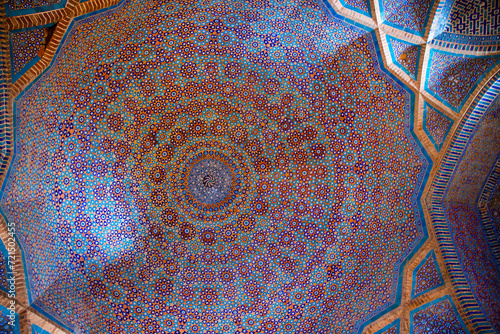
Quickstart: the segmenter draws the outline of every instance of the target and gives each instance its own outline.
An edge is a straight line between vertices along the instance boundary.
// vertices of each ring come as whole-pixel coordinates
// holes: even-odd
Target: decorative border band
[[[463,272],[454,246],[443,206],[443,201],[449,185],[461,156],[465,151],[477,125],[500,92],[500,72],[497,72],[486,84],[465,114],[455,133],[434,179],[426,202],[430,213],[436,236],[444,261],[459,302],[466,316],[470,321],[475,330],[487,333],[495,333],[474,296]]]

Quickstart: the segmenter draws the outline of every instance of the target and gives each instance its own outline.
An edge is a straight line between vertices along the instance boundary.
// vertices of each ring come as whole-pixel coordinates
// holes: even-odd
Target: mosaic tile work
[[[500,97],[498,95],[473,131],[472,137],[468,143],[468,147],[457,166],[447,192],[445,209],[455,247],[462,269],[474,295],[493,326],[500,330],[500,283],[498,279],[500,272],[490,248],[488,237],[481,222],[476,204],[489,173],[497,160],[500,141]]]
[[[500,177],[500,155],[499,155],[487,178],[481,191],[481,194],[477,202],[477,205],[480,221],[485,232],[489,247],[493,257],[497,264],[500,265],[500,220],[499,203],[500,199],[499,195]]]
[[[424,104],[424,121],[423,126],[424,130],[438,152],[441,148],[453,124],[453,120],[452,120],[446,116],[426,102]]]
[[[43,28],[10,33],[11,56],[12,76],[18,77],[19,73],[24,69],[26,65],[31,64],[40,59],[39,54],[41,46],[44,42],[45,36],[45,29]]]
[[[6,292],[9,290],[8,285],[7,279],[8,277],[7,272],[8,274],[7,263],[7,258],[8,254],[7,250],[1,240],[0,243],[0,289]]]
[[[367,0],[340,0],[343,6],[347,8],[363,14],[367,16],[371,17],[371,13],[369,3]]]
[[[451,107],[458,108],[462,106],[468,96],[485,74],[499,59],[498,57],[490,58],[475,58],[458,55],[435,50],[431,50],[430,58],[431,59],[427,77],[426,89],[441,99]]]
[[[392,25],[406,31],[422,36],[424,35],[424,31],[428,21],[430,11],[434,3],[434,0],[405,0],[401,1],[387,0],[381,0],[381,12],[385,23]]]
[[[474,204],[480,195],[483,186],[498,157],[498,151],[497,149],[500,145],[500,133],[498,130],[500,127],[500,95],[493,102],[489,110],[483,117],[480,124],[475,127],[473,135],[468,144],[468,148],[462,156],[461,160],[456,169],[453,180],[450,184],[447,195],[446,200]]]
[[[459,260],[467,281],[480,305],[492,325],[498,329],[500,326],[500,281],[496,278],[500,277],[500,272],[490,251],[487,238],[480,222],[478,213],[474,206],[460,203],[452,202],[445,206],[448,221]]]
[[[476,1],[461,0],[457,1],[448,1],[442,6],[442,10],[438,10],[437,18],[430,36],[432,40],[431,44],[457,50],[484,52],[486,51],[493,52],[500,50],[500,7],[496,0],[480,0]]]
[[[492,193],[487,204],[488,211],[489,215],[489,221],[492,234],[494,239],[496,239],[496,244],[500,244],[500,180],[495,189]],[[497,176],[500,172],[500,170],[496,170]],[[500,262],[497,256],[497,262],[500,266]],[[497,160],[497,167],[499,163]]]
[[[380,71],[372,35],[330,16],[315,2],[198,2],[131,1],[109,13],[75,22],[53,67],[16,102],[17,123],[16,154],[1,205],[9,221],[17,222],[19,240],[24,247],[33,304],[77,331],[92,333],[218,332],[223,333],[324,333],[337,330],[358,331],[363,321],[381,313],[395,302],[400,263],[425,236],[418,206],[418,194],[428,165],[410,132],[410,95]]]
[[[15,333],[13,329],[9,324],[9,318],[3,314],[0,314],[0,332],[4,334],[13,334]]]
[[[31,14],[38,12],[42,10],[45,11],[63,8],[66,3],[66,0],[8,0],[5,4],[6,8],[7,16],[13,16]]]
[[[439,334],[446,333],[461,334],[459,333],[467,334],[469,333],[457,311],[450,296],[448,295],[424,305],[410,312],[410,333],[419,334]]]
[[[464,35],[496,36],[500,35],[500,7],[497,0],[483,0],[479,1],[457,0],[454,3],[449,22],[445,30],[445,32]]]
[[[443,278],[439,269],[434,251],[431,251],[414,270],[413,274],[412,291],[412,299],[418,296],[436,288],[444,284]]]
[[[492,52],[500,50],[500,35],[488,36],[467,36],[458,34],[446,33],[441,33],[436,39],[431,42],[432,45],[440,46],[455,49],[458,53],[462,50],[467,51],[488,51]]]
[[[500,94],[500,73],[496,73],[484,87],[464,116],[442,161],[441,166],[433,182],[432,187],[431,199],[428,205],[434,227],[444,261],[449,273],[454,290],[459,291],[462,297],[458,300],[467,317],[476,331],[485,331],[492,332],[496,331],[484,311],[485,306],[475,294],[475,290],[468,284],[468,274],[463,270],[461,257],[455,245],[456,241],[451,229],[444,204],[449,201],[447,197],[450,182],[455,178],[455,172],[475,133],[487,114],[496,108]],[[490,263],[494,261],[492,257],[484,252]],[[482,248],[475,245],[477,251],[483,250],[487,252],[487,248]],[[490,283],[482,280],[480,284],[485,286]],[[459,237],[460,244],[464,245],[464,239]],[[486,276],[487,279],[496,279],[491,276]],[[473,207],[477,203],[473,202]],[[484,241],[481,246],[485,245]]]
[[[16,318],[14,321],[14,326],[12,326],[12,321],[9,317],[10,313],[10,310],[5,307],[1,305],[0,306],[0,333],[5,334],[20,334],[19,323],[18,315],[15,312],[14,314]]]
[[[430,31],[428,37],[428,41],[433,40],[443,32],[446,28],[448,22],[448,18],[452,10],[453,6],[454,0],[446,0],[444,1],[439,1],[436,11],[434,15]]]
[[[398,319],[396,320],[375,333],[376,334],[399,334],[400,332],[400,319]]]
[[[12,135],[13,129],[11,112],[7,111],[7,102],[9,99],[9,91],[11,67],[7,60],[8,47],[2,47],[0,50],[0,125],[0,175],[5,176],[8,168],[8,163],[13,150],[13,139]],[[9,40],[9,33],[3,29],[0,29],[0,40],[5,41]]]
[[[418,68],[419,58],[421,48],[420,46],[407,43],[398,39],[387,36],[390,48],[392,59],[395,64],[399,67],[413,79],[416,80],[417,72]]]

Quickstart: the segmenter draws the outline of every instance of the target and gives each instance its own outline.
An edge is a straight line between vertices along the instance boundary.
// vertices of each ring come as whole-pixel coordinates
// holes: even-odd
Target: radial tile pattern
[[[438,110],[426,102],[424,104],[424,122],[423,126],[424,130],[438,152],[441,148],[453,124],[453,120],[446,116]]]
[[[405,31],[407,31],[417,35],[423,36],[425,31],[424,31],[428,21],[430,11],[434,3],[434,0],[405,0],[401,1],[387,0],[380,1],[382,18],[385,23]]]
[[[14,32],[10,32],[11,59],[12,77],[14,82],[18,78],[28,69],[37,62],[40,58],[39,56],[42,44],[44,43],[45,35],[45,28],[38,28],[29,30]]]
[[[439,334],[443,333],[468,334],[469,332],[458,314],[456,309],[450,296],[448,295],[420,307],[410,312],[410,333],[419,334]]]
[[[376,334],[399,334],[400,332],[400,319],[398,319],[396,320],[375,333]]]
[[[388,41],[392,59],[393,63],[395,64],[411,77],[412,79],[416,80],[417,73],[421,48],[420,46],[411,44],[395,38],[387,36]]]
[[[410,132],[410,95],[380,70],[372,35],[326,14],[320,2],[260,2],[202,3],[130,1],[112,12],[75,21],[52,68],[17,101],[16,155],[1,206],[10,221],[15,221],[26,258],[33,305],[75,331],[107,333],[156,333],[160,331],[214,332],[319,333],[337,329],[357,331],[365,320],[377,315],[395,302],[400,264],[424,237],[417,197],[428,165]]]
[[[492,66],[499,61],[499,57],[488,58],[480,57],[464,56],[457,54],[453,54],[442,51],[435,50],[431,50],[430,55],[430,64],[427,75],[426,90],[438,98],[442,99],[445,104],[457,110],[462,107],[469,95],[483,77],[486,72],[491,69]]]
[[[412,298],[416,297],[434,289],[444,284],[443,278],[439,269],[434,251],[431,251],[414,270],[413,274],[412,293]]]

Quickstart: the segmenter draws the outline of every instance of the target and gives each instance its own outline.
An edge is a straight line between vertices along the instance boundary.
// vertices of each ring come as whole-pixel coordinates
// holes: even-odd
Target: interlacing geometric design
[[[385,333],[500,332],[499,244],[497,192],[500,177],[498,125],[500,101],[499,11],[494,1],[396,1],[320,0],[208,1],[70,0],[64,1],[6,3],[2,25],[1,84],[5,98],[1,108],[2,189],[0,195],[2,240],[7,246],[8,223],[15,224],[17,242],[13,250],[20,260],[15,269],[17,318],[20,332],[47,333],[322,333],[350,332]],[[9,252],[2,251],[0,305],[9,306],[7,279]]]

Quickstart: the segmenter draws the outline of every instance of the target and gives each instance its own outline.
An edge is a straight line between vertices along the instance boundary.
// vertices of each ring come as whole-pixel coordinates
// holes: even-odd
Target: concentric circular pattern
[[[187,168],[187,180],[188,190],[185,195],[190,201],[194,201],[194,205],[198,204],[198,207],[208,211],[217,211],[227,206],[235,199],[238,194],[239,186],[241,182],[236,170],[237,167],[226,157],[223,155],[210,153],[199,154]]]
[[[249,195],[255,186],[255,174],[250,166],[251,162],[243,150],[237,148],[233,145],[229,145],[219,141],[212,140],[210,136],[206,136],[206,141],[202,140],[182,148],[177,155],[178,159],[174,159],[173,165],[180,167],[173,169],[169,179],[172,186],[169,191],[172,198],[171,207],[175,207],[182,215],[195,224],[209,223],[223,226],[225,220],[248,206]],[[213,186],[208,188],[204,185],[203,180],[208,173],[215,182]]]
[[[31,292],[36,305],[66,324],[87,333],[323,333],[358,330],[364,321],[379,314],[395,301],[399,265],[422,237],[417,199],[426,164],[409,133],[409,95],[380,71],[371,36],[340,20],[330,18],[316,2],[235,1],[228,4],[219,2],[132,1],[104,15],[75,22],[54,65],[18,102],[16,156],[2,203],[9,220],[15,221],[26,256]]]

